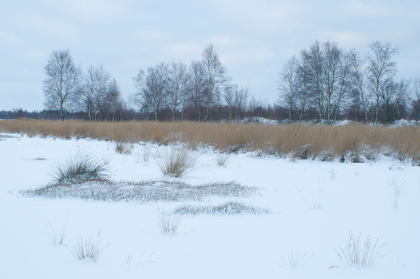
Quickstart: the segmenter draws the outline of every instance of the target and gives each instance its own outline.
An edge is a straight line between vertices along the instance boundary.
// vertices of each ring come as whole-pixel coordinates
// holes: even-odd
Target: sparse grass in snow
[[[359,268],[372,267],[376,261],[384,256],[382,250],[385,244],[378,244],[378,240],[374,241],[368,236],[363,240],[361,238],[361,234],[356,236],[351,232],[349,232],[348,238],[344,241],[343,246],[338,249],[339,250],[334,250],[339,257],[343,263]]]
[[[142,270],[146,264],[155,263],[157,263],[151,260],[153,253],[150,252],[146,249],[145,249],[142,254],[139,258],[136,258],[132,255],[127,255],[124,259],[124,265],[125,269],[129,270],[130,268],[134,266],[137,270],[138,269]]]
[[[328,197],[321,193],[320,194],[316,194],[313,192],[312,191],[312,196],[308,199],[304,199],[305,203],[306,203],[308,208],[314,210],[321,210],[326,202],[328,201]]]
[[[391,185],[393,188],[393,207],[394,209],[398,209],[400,205],[401,201],[401,197],[403,192],[401,184],[394,179],[391,184]]]
[[[72,251],[76,258],[80,260],[89,259],[93,261],[93,262],[97,262],[98,258],[109,245],[109,243],[105,245],[100,237],[100,231],[99,231],[96,237],[90,236],[92,237],[82,237],[78,240],[74,246]]]
[[[161,232],[161,233],[166,234],[176,234],[182,222],[181,216],[173,213],[172,211],[158,207],[157,209],[158,213],[157,220],[157,226]]]
[[[230,153],[221,152],[216,154],[216,158],[215,159],[218,166],[225,167],[227,163],[230,156]]]
[[[309,256],[306,254],[300,254],[300,251],[294,252],[296,251],[290,250],[288,254],[287,258],[280,258],[280,262],[274,262],[277,264],[281,267],[283,268],[287,268],[292,270],[296,270],[303,269],[305,265],[309,262],[313,255]]]
[[[196,166],[197,160],[199,156],[197,152],[190,151],[186,147],[182,146],[172,146],[165,148],[162,152],[158,152],[155,156],[155,160],[159,168],[162,172],[165,175],[173,177],[180,177],[184,175],[194,167]]]
[[[256,207],[240,202],[229,201],[221,204],[215,205],[200,206],[184,205],[176,208],[175,213],[185,215],[197,215],[201,214],[218,215],[224,215],[247,214],[254,214],[252,215],[266,214],[270,213],[270,210],[263,208]]]
[[[149,146],[145,146],[143,150],[143,160],[144,162],[148,162],[151,154],[151,150]]]
[[[68,158],[65,163],[57,164],[56,170],[53,172],[52,176],[55,182],[59,184],[78,183],[91,180],[105,180],[109,178],[108,171],[108,161],[99,159],[95,159],[88,155],[76,155],[76,156]]]
[[[330,178],[331,180],[335,180],[336,179],[337,171],[333,169],[331,170],[330,171]]]
[[[54,226],[49,222],[46,226],[46,234],[49,240],[52,245],[64,245],[64,243],[66,239],[68,234],[67,230],[67,226],[64,224],[62,227]]]

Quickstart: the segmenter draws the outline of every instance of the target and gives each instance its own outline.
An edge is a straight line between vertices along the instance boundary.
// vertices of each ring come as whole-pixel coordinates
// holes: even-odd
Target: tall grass
[[[38,135],[44,137],[48,136],[64,138],[82,138],[86,137],[121,142],[127,142],[150,141],[165,144],[173,142],[183,142],[192,147],[202,144],[208,144],[219,150],[234,152],[241,150],[260,150],[261,152],[305,158],[337,158],[356,162],[360,160],[360,156],[372,157],[371,149],[394,155],[402,160],[411,160],[413,164],[420,165],[420,129],[416,127],[405,127],[371,126],[360,124],[351,124],[343,126],[311,125],[276,125],[216,123],[181,122],[149,122],[145,121],[127,122],[91,122],[68,120],[63,122],[59,121],[31,120],[0,121],[0,131],[14,133],[21,133],[30,136]]]

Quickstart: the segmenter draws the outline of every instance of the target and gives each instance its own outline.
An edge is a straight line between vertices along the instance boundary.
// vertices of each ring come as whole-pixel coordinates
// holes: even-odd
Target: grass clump
[[[229,158],[230,158],[230,153],[224,152],[220,152],[216,154],[216,158],[215,158],[217,166],[225,167],[227,163]]]
[[[162,234],[176,234],[181,224],[181,216],[175,214],[168,210],[164,209],[162,209],[158,207],[157,228],[158,227]]]
[[[155,160],[162,173],[165,175],[173,177],[180,177],[184,175],[189,171],[197,164],[198,154],[194,152],[189,150],[183,146],[170,146],[163,151],[156,154]]]
[[[381,249],[386,245],[379,245],[378,240],[374,241],[368,236],[364,241],[361,238],[361,234],[356,236],[351,232],[349,232],[348,239],[344,241],[344,245],[337,250],[335,250],[336,254],[338,255],[342,262],[354,267],[361,268],[372,267],[376,261],[384,256]]]
[[[120,154],[123,154],[128,155],[132,153],[133,145],[129,143],[123,142],[116,142],[116,144],[115,151]]]
[[[66,163],[58,164],[52,176],[55,182],[59,184],[79,183],[92,180],[106,180],[109,178],[108,171],[108,166],[109,162],[105,160],[101,160],[95,159],[87,155],[77,156],[71,157],[64,162]]]
[[[109,245],[109,243],[105,245],[100,237],[100,231],[99,231],[96,237],[90,236],[92,237],[81,237],[74,246],[73,248],[73,252],[76,258],[80,260],[90,259],[94,262],[97,262],[98,258]]]

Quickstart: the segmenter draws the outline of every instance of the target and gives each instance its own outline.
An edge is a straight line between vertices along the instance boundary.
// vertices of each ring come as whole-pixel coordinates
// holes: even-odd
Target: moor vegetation
[[[250,124],[182,122],[149,122],[145,121],[133,122],[103,122],[67,121],[11,120],[13,121],[0,121],[0,132],[19,133],[31,136],[70,138],[89,138],[113,141],[120,143],[153,142],[164,145],[181,142],[186,144],[191,148],[195,148],[200,145],[209,145],[220,151],[228,153],[242,151],[252,151],[262,155],[266,154],[299,158],[304,159],[319,159],[323,160],[338,159],[345,161],[359,162],[365,160],[374,160],[378,154],[393,156],[401,160],[408,160],[417,165],[420,164],[420,129],[416,127],[371,126],[362,124],[351,124],[340,126],[318,125],[272,125]]]

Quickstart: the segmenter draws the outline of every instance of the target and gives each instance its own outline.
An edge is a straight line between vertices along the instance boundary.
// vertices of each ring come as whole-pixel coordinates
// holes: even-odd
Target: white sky
[[[147,68],[161,62],[180,61],[189,64],[191,60],[200,59],[202,50],[209,44],[213,43],[234,82],[249,87],[250,92],[259,100],[273,102],[277,100],[276,80],[283,65],[291,56],[309,47],[316,40],[337,42],[341,47],[354,48],[363,53],[371,42],[375,40],[390,42],[401,49],[397,59],[401,77],[409,78],[419,75],[420,55],[420,0],[327,1],[291,0],[189,0],[185,1],[119,0],[72,0],[68,1],[50,0],[17,1],[0,0],[0,110],[10,110],[16,108],[31,110],[43,110],[44,96],[42,90],[42,82],[45,77],[43,68],[52,50],[69,49],[74,61],[84,68],[102,65],[119,82],[124,98],[134,91],[133,78],[140,68]]]

